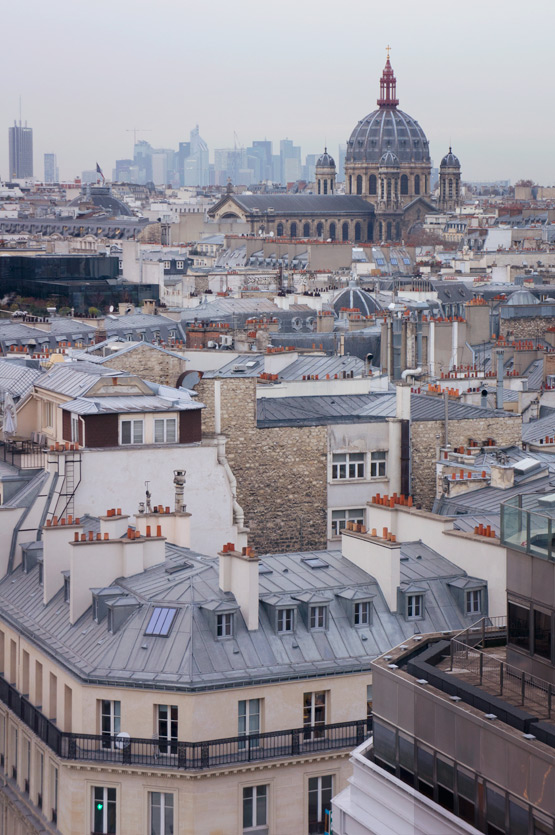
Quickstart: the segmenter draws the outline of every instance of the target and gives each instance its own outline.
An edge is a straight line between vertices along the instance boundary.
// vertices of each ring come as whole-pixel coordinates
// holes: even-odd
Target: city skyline
[[[45,152],[56,151],[61,178],[72,178],[98,163],[110,172],[116,159],[132,157],[133,131],[156,147],[178,147],[197,123],[211,151],[234,146],[235,134],[241,146],[265,137],[276,145],[286,135],[302,147],[303,155],[322,153],[325,143],[333,151],[346,142],[355,124],[375,108],[386,45],[390,44],[401,108],[419,121],[430,140],[432,158],[437,165],[451,143],[461,160],[466,180],[482,180],[531,178],[545,185],[554,182],[551,150],[555,118],[543,105],[555,62],[548,39],[555,10],[543,0],[533,5],[543,24],[535,30],[533,51],[523,43],[516,1],[505,2],[503,16],[493,7],[470,0],[463,15],[452,21],[439,0],[429,0],[424,10],[406,2],[370,21],[366,4],[353,2],[348,19],[363,24],[338,30],[330,27],[336,7],[307,0],[301,7],[287,0],[276,15],[262,17],[251,0],[244,0],[239,9],[214,0],[209,10],[185,9],[174,0],[164,0],[155,19],[136,12],[136,6],[125,0],[115,6],[102,0],[93,8],[86,3],[76,8],[66,0],[56,0],[46,9],[34,0],[28,0],[10,11],[15,31],[26,31],[25,43],[8,43],[0,60],[3,69],[17,65],[20,71],[3,103],[5,129],[0,132],[0,176],[7,177],[7,128],[13,121],[21,94],[24,117],[34,130],[36,171]],[[33,51],[33,72],[28,74],[20,61],[23,49]],[[62,38],[64,50],[52,50],[56,41],[45,34]],[[540,126],[531,142],[529,124]],[[30,13],[37,24],[26,32]],[[117,35],[117,50],[110,47],[112,35]],[[539,82],[529,84],[531,70]],[[95,60],[106,53],[109,61]]]

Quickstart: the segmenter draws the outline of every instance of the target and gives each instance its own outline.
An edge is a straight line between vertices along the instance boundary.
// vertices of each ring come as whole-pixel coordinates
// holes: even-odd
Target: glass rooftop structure
[[[501,505],[501,541],[506,547],[541,558],[548,560],[555,560],[555,493],[535,494],[513,496]]]

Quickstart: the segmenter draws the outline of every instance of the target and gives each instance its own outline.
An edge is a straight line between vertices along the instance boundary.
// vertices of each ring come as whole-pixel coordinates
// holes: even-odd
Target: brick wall
[[[500,335],[514,339],[533,338],[538,337],[543,338],[547,328],[555,326],[555,317],[525,317],[519,318],[506,319],[500,318]]]
[[[220,379],[221,393],[221,432],[227,436],[226,454],[237,483],[238,501],[245,513],[245,518],[251,530],[249,542],[259,553],[282,551],[305,550],[326,547],[327,488],[326,479],[327,453],[327,427],[287,427],[258,429],[256,425],[256,380],[247,378],[239,380]],[[203,434],[214,432],[214,380],[202,380],[196,387],[199,398],[206,406],[203,412]]]
[[[412,480],[412,492],[415,502],[430,511],[435,499],[437,450],[444,442],[444,423],[440,421],[412,422],[411,429]],[[520,445],[522,421],[521,416],[511,416],[449,421],[449,443],[454,447],[467,444],[469,439],[473,438],[479,442],[491,437],[500,445]]]
[[[187,369],[187,362],[184,358],[173,356],[144,343],[118,357],[110,358],[106,363],[109,367],[135,374],[145,379],[156,383],[175,387],[179,376]]]

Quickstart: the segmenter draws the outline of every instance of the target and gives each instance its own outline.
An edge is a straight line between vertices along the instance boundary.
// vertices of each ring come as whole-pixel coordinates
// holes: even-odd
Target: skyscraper
[[[208,185],[210,180],[209,169],[209,152],[207,143],[200,137],[198,124],[190,133],[190,156],[184,160],[184,180],[186,186],[201,186]]]
[[[20,120],[19,125],[14,120],[14,126],[9,128],[9,177],[15,179],[22,179],[33,176],[33,147],[32,128],[22,125]]]
[[[59,183],[59,170],[57,164],[56,154],[52,153],[44,153],[44,183]]]

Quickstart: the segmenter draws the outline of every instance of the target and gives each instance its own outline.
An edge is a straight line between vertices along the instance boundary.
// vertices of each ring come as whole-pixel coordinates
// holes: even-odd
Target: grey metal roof
[[[421,543],[409,543],[401,549],[401,582],[416,582],[425,590],[424,619],[415,623],[405,619],[404,615],[390,612],[375,579],[335,551],[265,555],[262,559],[269,573],[259,573],[261,602],[275,603],[277,598],[299,598],[304,592],[329,601],[328,629],[312,632],[299,613],[294,634],[277,634],[270,609],[262,604],[259,609],[259,629],[250,632],[238,611],[232,640],[216,640],[205,609],[237,608],[233,596],[218,589],[218,560],[166,543],[166,561],[135,576],[115,579],[114,584],[140,604],[116,634],[108,633],[106,621],[95,623],[91,608],[71,627],[62,589],[45,607],[37,569],[25,574],[20,567],[0,582],[0,602],[4,618],[28,638],[77,675],[89,681],[182,689],[203,689],[368,670],[372,659],[416,632],[428,632],[462,628],[470,622],[456,605],[447,583],[467,575]],[[354,627],[339,595],[347,589],[363,591],[373,605],[372,626],[362,628]],[[154,608],[167,606],[178,609],[168,637],[145,636]],[[312,570],[301,558],[320,557],[329,567]],[[190,567],[168,575],[166,568],[185,558]]]
[[[155,344],[141,341],[137,342],[122,342],[122,348],[117,351],[110,352],[110,354],[104,357],[95,357],[95,361],[101,363],[107,363],[115,357],[119,357],[125,354],[130,353],[139,348],[145,346],[149,349],[163,353],[167,355],[175,357],[184,361],[189,361],[181,354],[177,353]],[[103,345],[113,344],[113,341],[107,341]],[[94,349],[101,346],[97,345],[95,346],[90,346]]]
[[[300,380],[304,377],[317,376],[321,379],[325,379],[327,374],[332,379],[337,375],[348,374],[352,372],[354,377],[362,377],[365,373],[365,363],[357,357],[343,356],[328,356],[309,355],[290,359],[291,363],[278,372],[278,379],[283,380]],[[253,354],[249,353],[238,357],[227,364],[216,370],[205,372],[204,377],[210,378],[258,377],[264,370],[265,361],[263,354]]]
[[[14,398],[18,398],[24,395],[31,390],[35,381],[43,375],[43,370],[27,367],[21,364],[16,360],[12,360],[0,359],[0,391],[5,392],[9,392]]]
[[[34,384],[41,388],[69,396],[76,396],[85,394],[98,380],[102,376],[126,376],[126,372],[117,371],[98,364],[75,362],[57,363]]]
[[[415,119],[406,113],[396,108],[379,108],[366,116],[356,125],[347,143],[346,162],[362,162],[377,164],[384,153],[389,150],[395,153],[401,163],[422,162],[430,162],[429,145],[423,130]]]
[[[276,215],[285,215],[289,213],[297,216],[306,214],[315,216],[327,214],[361,214],[369,216],[374,214],[374,207],[362,197],[353,195],[276,194],[266,195],[237,195],[233,194],[231,199],[246,212],[251,212],[258,209],[262,214],[273,208]],[[218,204],[209,210],[209,214],[213,213]]]
[[[538,444],[547,437],[555,437],[555,414],[549,414],[545,417],[524,423],[522,427],[522,439],[524,442]]]
[[[172,399],[153,395],[104,396],[96,398],[81,397],[65,403],[60,407],[64,410],[77,414],[92,414],[113,413],[144,412],[183,411],[202,408],[202,404],[192,399],[185,391],[175,389]]]

